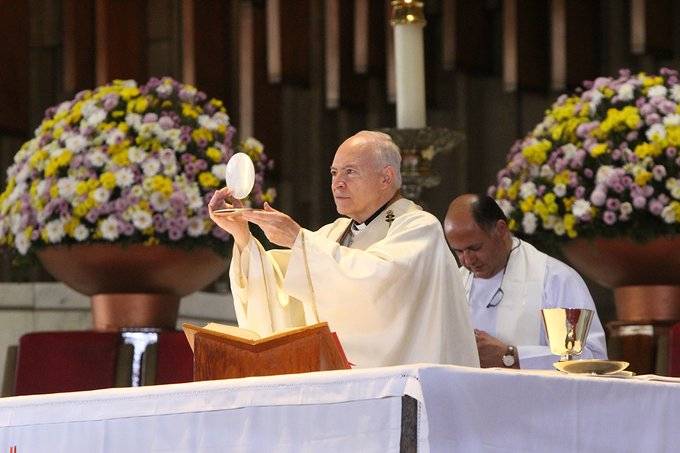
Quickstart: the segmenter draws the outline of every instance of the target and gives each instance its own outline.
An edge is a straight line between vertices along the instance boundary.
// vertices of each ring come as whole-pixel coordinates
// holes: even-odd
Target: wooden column
[[[63,89],[67,95],[73,94],[81,90],[94,88],[95,84],[95,4],[94,0],[63,0],[62,7],[63,29]]]
[[[545,18],[549,17],[549,5],[548,0],[521,0],[521,8],[518,3],[517,16],[517,80],[519,88],[534,91],[545,91],[549,88],[550,74],[550,33],[548,23]]]
[[[29,65],[29,3],[24,1],[0,0],[0,43],[0,63],[0,131],[4,134],[24,136],[29,130],[29,82],[30,78]]]
[[[140,6],[139,2],[135,0],[96,0],[96,81],[98,86],[109,82],[114,79],[134,79],[143,84],[148,76],[146,60],[147,56],[146,48],[147,44],[146,25],[146,8]]]

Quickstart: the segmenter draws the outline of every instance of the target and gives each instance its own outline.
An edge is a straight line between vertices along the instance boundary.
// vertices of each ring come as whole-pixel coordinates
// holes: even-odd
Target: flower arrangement
[[[604,236],[629,236],[640,241],[680,231],[680,103],[680,83],[677,71],[663,68],[658,75],[633,74],[623,69],[617,78],[602,77],[585,83],[573,94],[560,96],[533,131],[513,145],[507,157],[507,165],[497,174],[497,184],[489,188],[489,195],[495,197],[509,219],[509,226],[512,231],[551,246],[570,238]]]
[[[235,131],[221,101],[208,98],[195,88],[166,77],[161,79],[153,78],[140,88],[135,81],[115,81],[111,84],[78,93],[75,98],[48,109],[33,138],[20,148],[7,172],[7,186],[0,196],[0,245],[12,247],[21,255],[27,255],[44,246],[93,242],[114,242],[213,247],[218,253],[226,254],[229,236],[210,220],[206,206],[214,191],[224,184],[226,163],[234,152],[232,142]],[[275,190],[264,186],[266,172],[274,166],[257,140],[249,138],[236,147],[251,156],[256,168],[256,183],[249,201],[257,205],[274,200]]]

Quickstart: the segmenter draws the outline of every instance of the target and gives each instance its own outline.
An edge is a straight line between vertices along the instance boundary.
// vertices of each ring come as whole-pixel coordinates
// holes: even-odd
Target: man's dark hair
[[[486,231],[488,231],[493,228],[498,220],[503,220],[507,222],[507,218],[502,210],[493,198],[487,195],[478,195],[476,200],[471,205],[471,213],[477,225]]]

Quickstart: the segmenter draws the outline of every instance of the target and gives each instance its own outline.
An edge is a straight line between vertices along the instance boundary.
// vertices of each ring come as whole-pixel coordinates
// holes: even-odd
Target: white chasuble
[[[260,244],[253,238],[241,255],[235,246],[230,271],[230,278],[239,325],[266,334],[288,327],[325,321],[337,333],[350,362],[361,367],[385,366],[421,362],[478,366],[479,362],[461,278],[454,259],[447,246],[438,220],[409,200],[401,199],[393,203],[359,232],[355,232],[349,248],[338,244],[350,225],[349,219],[341,218],[315,232],[302,229],[291,249],[265,252]]]

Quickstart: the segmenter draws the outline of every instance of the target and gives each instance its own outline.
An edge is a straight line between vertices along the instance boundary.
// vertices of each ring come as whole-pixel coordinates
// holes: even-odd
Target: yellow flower
[[[518,229],[518,224],[516,220],[511,218],[508,224],[508,228],[512,231],[517,231]]]
[[[590,151],[591,156],[595,158],[596,158],[608,152],[608,147],[606,143],[597,143],[599,144],[593,146]]]
[[[144,181],[148,181],[151,189],[156,192],[159,192],[169,197],[172,193],[173,190],[172,185],[172,180],[164,176],[160,175],[156,175]]]
[[[206,151],[206,154],[208,158],[215,162],[220,162],[222,158],[222,153],[217,148],[213,147],[209,147]]]
[[[658,156],[662,153],[662,149],[658,144],[654,143],[641,143],[635,147],[634,153],[641,159],[643,159],[649,156],[654,157]]]
[[[653,175],[652,173],[646,170],[642,169],[641,169],[635,173],[635,183],[640,187],[644,186],[652,179]]]
[[[204,140],[210,143],[213,139],[213,134],[208,130],[204,128],[199,128],[192,131],[192,137],[194,141],[198,143],[199,141]]]
[[[199,183],[202,187],[207,189],[212,188],[218,187],[219,181],[212,173],[208,172],[201,172],[198,177]]]
[[[99,178],[99,180],[102,186],[107,189],[111,190],[116,187],[116,178],[115,174],[109,171],[102,173]]]
[[[544,139],[526,147],[522,151],[523,155],[529,163],[536,165],[542,164],[547,158],[547,154],[551,147],[550,141]]]
[[[532,211],[534,204],[536,198],[535,195],[531,195],[524,199],[520,202],[520,208],[524,213]]]
[[[571,172],[568,170],[564,170],[554,176],[553,181],[554,185],[561,184],[566,185],[569,183],[570,179]]]

